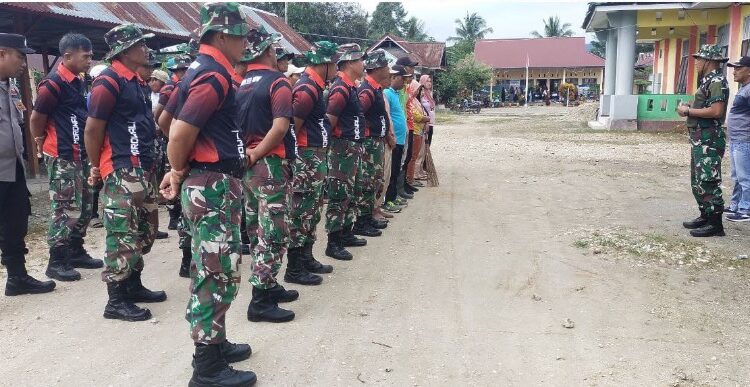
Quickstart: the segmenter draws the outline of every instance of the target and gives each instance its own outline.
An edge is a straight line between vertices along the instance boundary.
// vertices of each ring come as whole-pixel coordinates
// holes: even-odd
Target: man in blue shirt
[[[727,115],[727,125],[730,142],[731,166],[731,176],[734,186],[730,204],[725,210],[727,221],[744,222],[750,221],[750,57],[744,56],[736,63],[729,63],[728,66],[733,68],[734,78],[741,86]]]
[[[397,73],[392,76],[391,86],[384,90],[384,95],[390,107],[390,115],[394,133],[396,138],[396,145],[392,152],[392,157],[391,174],[385,199],[385,203],[384,207],[386,211],[392,212],[400,210],[400,207],[394,203],[397,196],[397,181],[401,167],[401,162],[408,131],[406,120],[406,115],[400,102],[399,92],[404,86],[404,78],[409,75],[404,66],[398,65],[394,65],[393,70]]]

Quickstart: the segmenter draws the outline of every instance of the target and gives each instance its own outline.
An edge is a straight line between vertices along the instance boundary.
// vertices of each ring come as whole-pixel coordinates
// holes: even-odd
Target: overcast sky
[[[483,17],[494,31],[488,38],[521,38],[530,37],[530,32],[536,30],[543,34],[543,19],[550,16],[558,16],[562,22],[570,23],[575,36],[582,36],[586,35],[581,27],[587,8],[587,2],[546,2],[520,1],[440,0],[425,1],[421,0],[402,1],[410,16],[416,16],[424,21],[428,34],[439,41],[444,41],[450,36],[455,35],[455,19],[464,17],[467,12],[471,13],[475,12]],[[362,0],[360,2],[365,10],[371,13],[377,5],[377,1],[370,1]]]

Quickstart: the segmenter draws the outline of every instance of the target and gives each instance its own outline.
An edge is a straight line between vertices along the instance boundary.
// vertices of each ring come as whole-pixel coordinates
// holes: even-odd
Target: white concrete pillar
[[[636,39],[636,11],[620,11],[619,24],[617,31],[617,56],[615,90],[615,95],[631,95],[633,87]]]
[[[603,94],[606,95],[610,95],[614,94],[615,88],[615,82],[617,58],[617,29],[610,29],[596,33],[600,41],[606,41],[605,54],[605,67],[604,71]]]

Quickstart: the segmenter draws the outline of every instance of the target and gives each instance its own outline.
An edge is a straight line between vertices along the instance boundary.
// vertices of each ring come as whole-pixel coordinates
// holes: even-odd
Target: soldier
[[[85,126],[87,111],[84,83],[79,74],[89,71],[92,57],[91,40],[80,34],[69,33],[62,37],[58,46],[63,59],[55,71],[49,74],[38,86],[38,95],[30,119],[30,128],[48,167],[48,175],[52,217],[50,221],[47,240],[49,248],[50,258],[46,273],[48,277],[63,281],[77,281],[82,277],[74,268],[96,269],[103,267],[103,262],[90,256],[83,247],[85,234],[93,212],[93,188],[87,184],[89,169],[81,131]]]
[[[238,3],[205,3],[200,10],[201,29],[199,54],[168,101],[165,111],[174,117],[169,130],[170,136],[167,152],[172,169],[161,182],[162,193],[168,200],[180,194],[185,218],[191,228],[193,269],[186,315],[195,347],[194,370],[189,386],[248,386],[255,383],[257,377],[253,372],[235,370],[227,364],[247,359],[251,354],[250,345],[230,343],[226,337],[225,315],[237,293],[241,276],[237,266],[241,259],[239,227],[241,213],[242,177],[247,161],[237,121],[237,107],[233,82],[240,82],[233,67],[240,59],[247,44],[248,25]]]
[[[128,321],[139,321],[151,319],[150,310],[135,306],[135,302],[161,302],[166,300],[166,292],[146,290],[141,281],[141,276],[144,265],[143,255],[149,253],[153,244],[156,227],[157,209],[153,179],[155,156],[154,140],[156,132],[151,105],[146,95],[145,82],[136,72],[138,66],[148,65],[147,47],[144,41],[154,34],[144,34],[133,24],[116,26],[105,34],[105,40],[110,47],[110,52],[104,57],[113,63],[94,80],[90,97],[89,114],[85,129],[85,145],[91,164],[89,183],[93,186],[103,179],[104,224],[106,229],[105,264],[102,279],[107,285],[109,298],[103,317]]]
[[[719,45],[704,45],[694,56],[700,81],[692,106],[683,105],[678,108],[678,114],[687,118],[687,126],[692,147],[691,156],[691,178],[692,190],[700,211],[700,217],[683,223],[684,228],[691,229],[690,234],[695,237],[725,236],[722,219],[724,204],[721,188],[721,160],[725,150],[726,140],[722,126],[726,113],[726,106],[728,98],[728,89],[727,82],[721,71],[721,64],[729,60],[722,55]]]
[[[252,286],[252,299],[247,312],[248,321],[284,322],[293,320],[295,313],[278,307],[278,302],[292,301],[298,298],[297,291],[287,291],[276,280],[288,242],[289,228],[288,207],[290,192],[291,164],[295,156],[295,141],[289,127],[292,114],[292,101],[291,86],[283,74],[276,69],[276,56],[273,46],[281,37],[277,34],[269,34],[262,28],[250,30],[248,37],[250,56],[248,71],[238,91],[238,118],[244,138],[249,167],[243,179],[248,236],[252,250],[252,271],[250,279]]]
[[[316,240],[316,228],[320,221],[323,204],[323,190],[328,172],[327,155],[331,125],[326,115],[327,101],[323,94],[327,82],[336,77],[336,70],[334,59],[338,46],[328,41],[315,42],[313,49],[304,54],[309,64],[293,90],[293,116],[298,148],[293,171],[293,191],[290,221],[290,241],[288,253],[288,265],[284,280],[291,283],[298,277],[306,277],[305,271],[318,274],[331,273],[334,268],[330,265],[325,265],[316,260],[313,254],[313,246]],[[290,264],[294,261],[301,262],[296,266]]]
[[[328,99],[327,115],[333,129],[328,156],[328,206],[326,212],[326,229],[328,233],[328,243],[325,255],[340,260],[350,260],[354,257],[344,247],[366,245],[366,240],[357,238],[351,233],[356,213],[356,205],[352,202],[357,173],[363,151],[362,142],[364,138],[364,119],[354,83],[363,76],[364,70],[363,60],[367,57],[356,43],[339,46],[339,57],[337,62],[338,76],[331,87]]]
[[[389,85],[391,73],[385,51],[380,49],[370,53],[365,62],[366,76],[358,89],[358,95],[365,119],[365,130],[364,151],[357,181],[362,193],[357,195],[358,217],[353,229],[355,234],[366,236],[379,236],[383,233],[379,229],[387,228],[387,221],[376,221],[373,217],[376,195],[383,185],[383,167],[385,147],[385,138],[388,133],[390,117],[386,109],[386,104],[383,94],[383,85]]]
[[[23,120],[23,112],[25,108],[21,100],[19,91],[14,84],[10,82],[10,78],[19,78],[26,69],[26,55],[35,51],[27,47],[25,37],[21,35],[0,33],[0,251],[2,264],[6,267],[8,276],[5,291],[5,296],[45,293],[53,291],[56,285],[54,281],[39,281],[28,275],[25,266],[25,255],[28,251],[24,240],[28,230],[28,218],[31,213],[30,195],[27,187],[23,162],[23,136],[20,124]]]
[[[275,49],[277,64],[276,68],[282,73],[286,73],[288,70],[290,60],[294,59],[294,54],[289,52],[281,47],[275,47]]]

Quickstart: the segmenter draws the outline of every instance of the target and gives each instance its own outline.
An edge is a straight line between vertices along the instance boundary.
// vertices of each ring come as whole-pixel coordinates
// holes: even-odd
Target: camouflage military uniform
[[[288,204],[291,198],[291,173],[290,160],[272,156],[267,156],[257,162],[247,171],[243,180],[243,184],[245,191],[245,207],[247,223],[247,231],[250,238],[250,244],[253,248],[253,256],[252,273],[249,281],[255,288],[268,289],[276,285],[276,277],[282,265],[282,258],[285,253],[289,240],[289,211]]]
[[[721,188],[721,160],[724,154],[726,143],[725,133],[722,127],[724,119],[708,119],[688,117],[687,124],[691,145],[691,181],[692,191],[701,212],[708,216],[722,213],[724,205]],[[727,102],[729,93],[726,79],[719,70],[715,70],[704,76],[700,83],[691,108],[706,108],[717,102]]]
[[[143,255],[149,253],[154,242],[155,230],[158,214],[157,212],[155,178],[152,173],[140,168],[124,168],[116,170],[105,179],[102,194],[104,218],[104,225],[106,230],[105,269],[101,275],[104,282],[117,282],[125,280],[132,270],[142,271],[144,265],[143,260]]]
[[[321,211],[323,204],[323,193],[328,170],[327,149],[319,147],[299,147],[298,156],[294,163],[293,170],[293,191],[290,221],[290,248],[301,247],[308,243],[316,242],[316,228],[321,219]]]
[[[182,184],[181,199],[185,217],[195,238],[192,241],[193,263],[196,269],[192,271],[191,295],[188,302],[186,315],[194,341],[204,343],[221,343],[226,339],[225,323],[225,315],[237,294],[242,275],[237,266],[241,259],[239,225],[241,221],[241,199],[243,192],[240,180],[222,173],[193,169]]]
[[[378,190],[382,189],[382,182],[384,175],[383,167],[384,157],[384,150],[385,144],[383,138],[371,137],[366,137],[363,143],[363,153],[360,166],[357,177],[357,187],[355,190],[355,195],[357,202],[358,212],[357,216],[365,217],[373,214],[376,195]]]
[[[328,158],[327,196],[329,200],[326,212],[326,232],[331,233],[345,229],[353,224],[357,214],[356,206],[352,202],[356,197],[355,188],[357,172],[360,168],[360,164],[363,152],[362,144],[341,138],[332,138],[330,144]]]
[[[88,225],[92,216],[93,206],[93,188],[89,186],[87,179],[89,172],[89,164],[85,161],[73,161],[55,157],[45,156],[50,186],[51,216],[47,240],[49,247],[63,247],[72,239],[81,239],[85,237]]]

